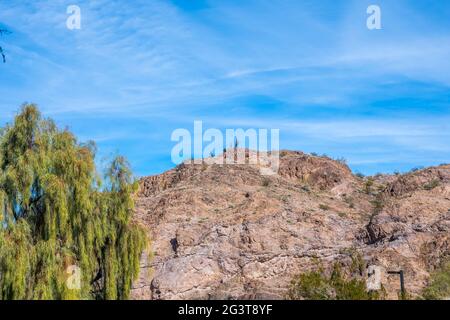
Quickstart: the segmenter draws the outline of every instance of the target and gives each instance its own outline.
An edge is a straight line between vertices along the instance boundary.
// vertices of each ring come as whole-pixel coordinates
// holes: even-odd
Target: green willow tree
[[[137,187],[126,160],[119,156],[111,163],[103,182],[96,173],[94,161],[95,145],[91,143],[85,145],[78,143],[74,135],[66,130],[59,130],[51,120],[43,119],[35,105],[24,105],[12,124],[1,130],[0,137],[0,299],[128,299],[132,283],[139,273],[139,259],[147,244],[147,240],[143,229],[132,222],[133,201],[132,196]],[[68,287],[67,282],[72,275],[68,273],[73,265],[80,271],[81,279],[79,288]]]

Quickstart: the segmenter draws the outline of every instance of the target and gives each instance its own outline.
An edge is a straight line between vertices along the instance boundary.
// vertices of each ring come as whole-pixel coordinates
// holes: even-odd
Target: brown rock
[[[141,274],[132,293],[135,299],[283,299],[293,275],[313,267],[317,257],[326,265],[330,265],[335,261],[348,259],[348,249],[353,248],[362,254],[367,264],[377,264],[388,270],[403,269],[406,274],[406,287],[411,294],[418,294],[427,281],[429,274],[445,256],[450,256],[449,244],[450,216],[450,166],[431,168],[401,176],[382,176],[375,178],[383,200],[383,208],[375,214],[372,203],[376,195],[364,193],[364,180],[354,176],[346,165],[328,158],[310,156],[300,152],[283,151],[278,176],[261,176],[258,165],[220,165],[210,161],[197,165],[185,164],[160,175],[141,179],[135,218],[145,225],[152,239],[152,259],[143,256]],[[385,285],[391,298],[397,298],[398,279],[387,275]]]

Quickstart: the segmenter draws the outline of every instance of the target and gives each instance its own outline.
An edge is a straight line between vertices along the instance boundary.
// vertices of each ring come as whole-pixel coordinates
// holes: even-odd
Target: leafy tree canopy
[[[13,122],[0,131],[0,299],[128,299],[132,282],[138,276],[139,260],[147,242],[143,229],[131,221],[133,206],[132,194],[137,187],[126,160],[121,156],[113,160],[103,180],[96,173],[94,161],[95,143],[80,144],[74,135],[67,130],[59,130],[54,122],[43,118],[35,105],[24,105]],[[81,280],[69,286],[68,281],[79,274]],[[80,270],[76,275],[70,274],[74,270]]]

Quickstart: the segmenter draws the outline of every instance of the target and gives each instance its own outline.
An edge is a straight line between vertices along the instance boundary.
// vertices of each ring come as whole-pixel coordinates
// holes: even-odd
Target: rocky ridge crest
[[[160,175],[141,179],[137,197],[135,219],[146,227],[152,240],[151,254],[144,254],[141,263],[141,274],[133,289],[132,296],[137,299],[283,299],[293,275],[313,268],[318,258],[326,266],[331,266],[336,260],[351,264],[355,251],[361,255],[365,266],[376,264],[387,270],[404,270],[406,275],[406,287],[411,294],[418,294],[427,282],[430,274],[450,253],[450,165],[429,168],[402,175],[383,175],[363,178],[355,176],[343,161],[336,161],[326,157],[312,156],[301,152],[281,151],[279,175],[263,176],[258,165],[239,164],[221,165],[208,158],[201,164],[183,164]],[[399,285],[396,277],[385,276],[383,283],[390,298],[396,299]]]

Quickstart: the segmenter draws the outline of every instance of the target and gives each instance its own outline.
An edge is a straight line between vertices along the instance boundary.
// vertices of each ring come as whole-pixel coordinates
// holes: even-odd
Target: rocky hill
[[[161,175],[143,178],[140,183],[135,219],[146,227],[152,239],[151,254],[143,254],[140,279],[135,283],[132,295],[136,299],[283,299],[293,275],[311,269],[319,258],[326,267],[337,261],[350,264],[354,251],[362,256],[365,265],[379,265],[387,271],[404,269],[407,291],[413,295],[419,293],[427,282],[430,274],[450,253],[450,165],[429,168],[402,175],[382,175],[364,178],[355,176],[344,162],[297,152],[283,151],[280,155],[279,175],[273,176],[262,176],[257,165],[240,164],[224,165],[216,164],[210,159],[201,164],[183,164]],[[398,277],[385,275],[382,280],[390,298],[396,298],[399,285]]]

